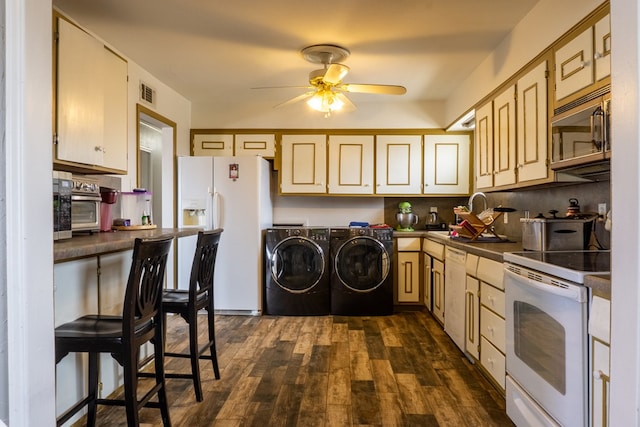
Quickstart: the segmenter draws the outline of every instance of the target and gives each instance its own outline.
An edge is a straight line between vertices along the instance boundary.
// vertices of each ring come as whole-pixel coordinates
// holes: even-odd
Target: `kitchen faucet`
[[[484,204],[483,211],[487,209],[488,205],[488,203],[487,198],[485,194],[481,192],[476,192],[470,196],[468,203],[468,208],[469,212],[473,212],[473,202],[476,197],[482,197]]]

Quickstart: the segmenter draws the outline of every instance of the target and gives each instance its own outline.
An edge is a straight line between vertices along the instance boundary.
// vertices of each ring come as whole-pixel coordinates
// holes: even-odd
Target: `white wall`
[[[503,41],[457,89],[447,100],[446,107],[445,121],[447,125],[453,122],[467,111],[476,103],[512,76],[520,69],[564,34],[582,19],[605,2],[601,0],[542,0],[527,14],[507,37]]]
[[[282,196],[274,195],[272,199],[273,207],[273,224],[284,224],[301,223],[306,226],[348,226],[351,221],[365,222],[376,224],[384,222],[384,199],[379,197],[365,197],[361,198],[349,197],[334,197]]]
[[[419,128],[443,128],[445,125],[443,112],[444,102],[427,102],[407,104],[395,103],[392,96],[387,102],[382,95],[360,95],[362,96],[375,96],[375,102],[358,99],[357,94],[349,94],[350,99],[357,104],[357,109],[347,114],[334,113],[330,118],[325,118],[322,114],[296,104],[276,109],[272,107],[279,102],[267,105],[260,103],[238,106],[228,99],[220,100],[214,99],[211,103],[205,104],[192,103],[192,124],[194,128],[216,128],[239,129],[248,128],[289,129],[293,128],[312,129],[335,128],[339,129],[372,128],[378,129]],[[294,95],[285,91],[282,96],[282,101]]]
[[[0,420],[13,426],[54,426],[55,412],[53,317],[53,257],[51,191],[52,160],[51,155],[52,128],[51,123],[51,36],[52,32],[51,3],[38,0],[6,0],[2,2],[5,14],[2,24],[5,47],[2,51],[5,67],[3,74],[5,87],[0,101],[6,109],[0,149],[0,179],[4,185],[0,216],[1,266],[0,282],[7,284],[0,297],[7,308],[6,317],[1,318],[0,322],[7,332],[2,358],[5,362],[0,365]]]
[[[640,290],[638,286],[640,282],[640,226],[637,215],[640,204],[640,175],[639,171],[640,153],[638,142],[640,138],[639,121],[640,113],[638,93],[640,82],[639,57],[640,42],[639,25],[639,8],[636,0],[613,0],[611,4],[612,50],[612,101],[615,113],[612,131],[613,150],[612,165],[612,210],[613,218],[612,241],[612,305],[610,426],[640,426],[640,368]]]

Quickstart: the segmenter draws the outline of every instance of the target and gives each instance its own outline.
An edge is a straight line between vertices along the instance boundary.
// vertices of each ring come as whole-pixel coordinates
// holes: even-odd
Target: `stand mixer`
[[[418,223],[418,216],[412,212],[412,207],[410,203],[405,201],[398,204],[399,211],[396,215],[396,219],[398,222],[396,229],[399,231],[414,231],[413,226]]]

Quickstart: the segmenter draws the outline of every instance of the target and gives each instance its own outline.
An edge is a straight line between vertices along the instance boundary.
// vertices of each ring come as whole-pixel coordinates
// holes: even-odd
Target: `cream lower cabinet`
[[[374,135],[330,135],[328,143],[329,158],[328,167],[328,194],[374,194]]]
[[[433,303],[432,301],[433,308],[432,313],[437,321],[442,325],[444,325],[445,308],[445,289],[444,285],[445,281],[445,265],[443,261],[433,258],[432,272],[433,290],[432,295]]]
[[[405,303],[418,304],[421,302],[420,283],[420,259],[421,237],[412,237],[410,238],[397,238],[396,243],[397,250],[396,263],[396,295],[397,303]]]
[[[480,352],[480,282],[477,278],[477,270],[478,256],[467,252],[465,267],[466,271],[465,296],[465,352],[475,360],[479,360]]]
[[[127,171],[127,142],[128,66],[126,61],[105,47],[101,42],[63,18],[57,18],[58,32],[56,66],[56,131],[57,137],[54,161],[69,162],[95,167],[106,168],[122,174]]]
[[[376,135],[376,194],[422,194],[422,135]]]
[[[434,310],[439,312],[440,320],[442,323],[445,319],[442,315],[444,311],[444,288],[442,287],[444,282],[444,265],[443,263],[445,251],[445,245],[428,238],[423,238],[422,242],[423,264],[423,300],[424,304],[428,310],[434,312]],[[437,289],[439,299],[436,303],[434,300],[435,284],[436,280],[438,282]]]
[[[280,191],[284,194],[325,194],[327,190],[326,180],[327,176],[326,154],[327,148],[327,135],[313,134],[311,135],[282,135],[281,147],[282,152],[280,170]]]
[[[423,181],[423,194],[461,194],[468,195],[470,190],[470,135],[424,135]]]
[[[610,366],[610,301],[600,297],[594,296],[591,301],[589,325],[589,329],[591,352],[590,368],[592,376],[591,394],[590,399],[591,417],[591,427],[602,427],[609,426]]]
[[[502,390],[505,390],[506,370],[506,343],[505,300],[503,278],[502,279],[503,269],[502,263],[485,258],[479,257],[477,267],[477,277],[480,283],[480,363],[482,367]]]

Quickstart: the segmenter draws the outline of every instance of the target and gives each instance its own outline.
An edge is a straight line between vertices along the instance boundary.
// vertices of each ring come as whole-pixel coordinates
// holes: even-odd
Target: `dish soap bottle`
[[[150,202],[148,199],[146,202],[146,207],[143,211],[142,217],[141,220],[142,225],[151,225],[152,223],[150,213]]]

